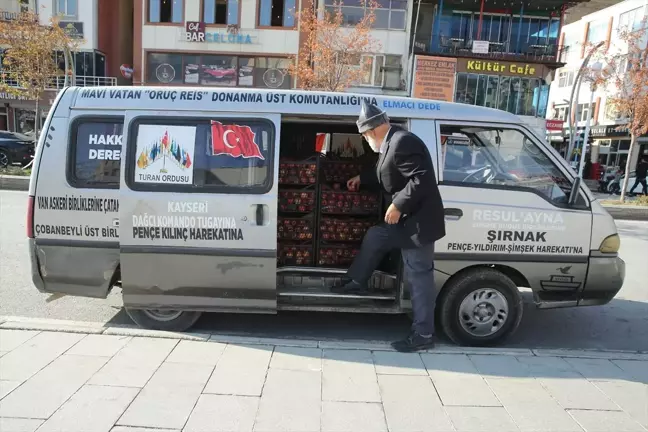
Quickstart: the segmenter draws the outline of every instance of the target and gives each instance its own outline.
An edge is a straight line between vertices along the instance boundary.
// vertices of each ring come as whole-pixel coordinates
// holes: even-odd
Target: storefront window
[[[35,110],[18,109],[14,109],[15,117],[15,132],[16,132],[32,137],[34,136],[35,128]],[[45,117],[42,113],[40,121],[39,130],[43,130],[42,129],[45,119]]]
[[[205,85],[211,85],[233,87],[237,85],[237,58],[233,56],[202,56],[202,66],[200,74],[200,84]]]
[[[149,53],[148,57],[147,72],[147,80],[149,83],[174,84],[182,83],[183,79],[182,71],[183,69],[183,56],[174,54]]]
[[[546,101],[548,94],[548,85],[542,85],[540,78],[529,78],[485,75],[481,74],[458,73],[455,88],[455,102],[470,104],[499,109],[519,115],[544,117],[546,113]]]
[[[159,53],[149,53],[147,69],[148,83],[174,84],[181,83],[192,85],[198,85],[232,87],[240,86],[245,87],[280,88],[287,89],[292,88],[292,82],[287,72],[291,61],[285,58],[261,57],[244,57],[225,55],[183,55]]]

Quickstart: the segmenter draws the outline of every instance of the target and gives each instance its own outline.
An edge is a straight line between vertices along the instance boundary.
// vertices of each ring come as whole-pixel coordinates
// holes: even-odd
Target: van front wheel
[[[201,315],[201,312],[172,310],[150,309],[138,309],[126,308],[126,312],[131,319],[139,326],[146,329],[157,330],[181,332],[186,331],[194,325]]]
[[[490,268],[482,268],[468,271],[449,282],[440,300],[440,321],[446,335],[456,344],[471,346],[489,346],[498,344],[514,333],[520,324],[523,312],[523,303],[517,287],[510,278],[498,271]]]

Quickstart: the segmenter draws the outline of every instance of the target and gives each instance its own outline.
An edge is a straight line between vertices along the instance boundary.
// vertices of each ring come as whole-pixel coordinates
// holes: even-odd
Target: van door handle
[[[448,220],[459,220],[463,216],[463,212],[461,209],[457,208],[445,208],[444,211],[445,219]]]
[[[258,226],[262,226],[264,221],[264,211],[263,207],[265,207],[261,204],[257,204],[256,207],[256,223]]]

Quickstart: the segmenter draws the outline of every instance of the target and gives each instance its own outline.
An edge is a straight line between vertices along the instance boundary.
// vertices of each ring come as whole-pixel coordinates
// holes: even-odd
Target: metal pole
[[[524,9],[524,3],[521,3],[520,16],[518,28],[518,32],[515,52],[519,54],[519,49],[521,33],[523,17]]]
[[[409,73],[410,77],[408,85],[408,94],[411,98],[412,94],[414,75],[414,70],[415,58],[414,53],[416,41],[416,35],[421,4],[421,0],[418,0],[418,4],[413,32],[412,46],[410,56],[411,56],[410,63]]]
[[[586,57],[583,62],[576,76],[572,90],[569,102],[570,112],[568,118],[569,122],[570,138],[569,142],[568,151],[566,157],[568,162],[571,158],[571,153],[573,149],[574,143],[575,134],[574,127],[574,120],[576,112],[573,110],[574,100],[574,96],[576,92],[576,100],[577,102],[580,89],[580,85],[582,74],[586,67],[590,59],[594,52],[600,48],[606,42],[601,42],[595,46]],[[574,117],[571,117],[573,113]]]
[[[480,14],[478,24],[477,36],[477,40],[481,40],[481,34],[483,18],[484,6],[485,0],[481,0],[480,10]]]
[[[593,116],[592,109],[593,102],[595,90],[595,86],[593,84],[590,89],[591,91],[589,103],[588,115],[584,134],[583,139],[583,143],[581,149],[581,158],[580,156],[578,175],[581,179],[583,177],[584,161],[585,160],[588,143],[588,139],[592,117]]]

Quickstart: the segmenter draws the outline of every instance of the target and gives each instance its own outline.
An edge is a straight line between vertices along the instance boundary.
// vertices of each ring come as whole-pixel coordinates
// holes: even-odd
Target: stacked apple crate
[[[304,161],[280,161],[279,177],[278,224],[277,228],[278,248],[277,266],[312,266],[314,261],[315,222],[317,207],[317,160],[311,159]]]
[[[379,194],[369,191],[348,191],[346,185],[347,180],[359,174],[363,168],[360,164],[343,161],[321,161],[319,213],[318,223],[319,229],[317,240],[317,265],[325,267],[348,267],[359,250],[364,235],[369,228],[376,224],[380,203]]]

